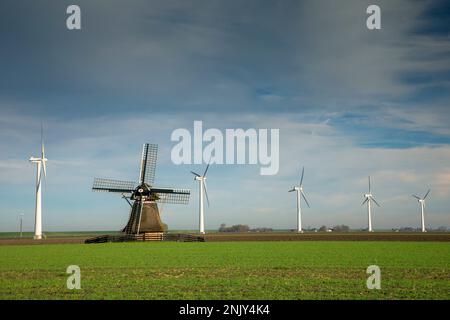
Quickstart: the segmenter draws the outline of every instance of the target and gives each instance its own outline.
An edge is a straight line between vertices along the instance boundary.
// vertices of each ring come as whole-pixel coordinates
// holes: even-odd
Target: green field
[[[373,242],[295,241],[289,242],[227,242],[205,243],[116,243],[89,245],[77,244],[14,246],[0,246],[0,299],[312,299],[450,299],[450,243],[424,242]],[[366,267],[374,264],[381,268],[381,290],[367,290],[366,285]],[[66,268],[70,265],[78,265],[81,269],[81,290],[67,290],[66,285]]]

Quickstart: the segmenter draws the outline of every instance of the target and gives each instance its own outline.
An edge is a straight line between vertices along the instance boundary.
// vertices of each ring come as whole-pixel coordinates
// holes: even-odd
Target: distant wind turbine
[[[34,239],[42,239],[42,191],[41,193],[42,185],[42,173],[46,180],[46,163],[48,160],[45,156],[45,150],[43,138],[43,127],[41,123],[41,157],[30,157],[29,161],[37,164],[36,185],[36,191],[35,214],[35,230]]]
[[[303,198],[308,207],[310,207],[303,189],[303,188],[304,166],[302,169],[301,177],[299,186],[295,186],[288,192],[294,192],[295,190],[297,197],[297,232],[301,233],[303,232],[302,227],[301,205],[301,199]]]
[[[369,192],[363,196],[366,198],[362,204],[363,206],[366,202],[367,203],[368,211],[368,230],[369,232],[373,232],[372,225],[371,208],[371,204],[372,200],[379,208],[380,206],[377,202],[373,196],[371,192],[371,184],[370,175],[368,178],[369,188]]]
[[[210,165],[210,161],[209,161],[207,166],[203,174],[204,175],[201,175],[192,171],[190,172],[195,176],[194,179],[195,180],[199,181],[199,230],[200,234],[205,234],[204,221],[204,204],[203,195],[205,194],[208,205],[209,207],[209,200],[207,192],[206,183],[206,175]]]
[[[422,232],[426,232],[425,225],[424,213],[425,209],[425,201],[429,194],[431,190],[428,190],[428,191],[423,198],[421,198],[416,195],[412,195],[413,197],[417,199],[420,204],[421,208],[421,220]]]

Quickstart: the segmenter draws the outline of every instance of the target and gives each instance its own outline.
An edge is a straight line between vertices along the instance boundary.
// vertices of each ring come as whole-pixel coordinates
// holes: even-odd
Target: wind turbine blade
[[[371,181],[370,176],[368,176],[369,190],[369,195],[371,192]]]
[[[45,147],[44,142],[42,137],[41,140],[41,157],[42,159],[45,158]]]
[[[43,143],[42,142],[41,149],[41,158],[44,159],[45,157],[45,147]]]
[[[412,197],[416,198],[417,200],[421,200],[421,198],[416,195],[412,195]]]
[[[289,192],[294,192],[296,190],[294,188],[288,191]]]
[[[310,206],[303,191],[301,191],[301,194],[306,203],[308,207],[309,209],[310,207]]]
[[[47,185],[46,174],[46,161],[42,161],[42,166],[44,178],[44,181],[46,189],[47,189]]]
[[[192,171],[191,172],[192,174],[198,177],[200,177],[200,175]]]
[[[300,183],[300,187],[301,186],[303,181],[304,175],[304,167],[303,165],[302,171]]]
[[[202,180],[202,184],[204,189],[205,194],[208,206],[210,205],[209,199],[207,191],[206,184],[205,180]]]
[[[41,151],[43,151],[43,144],[44,146],[43,139],[43,124],[41,121]]]
[[[210,165],[211,160],[211,156],[208,162],[208,164],[203,175],[203,177],[205,177]]]
[[[43,124],[41,121],[41,159],[42,169],[44,177],[44,183],[46,188],[47,188],[46,171],[46,161],[44,160],[45,158],[45,148],[43,134]]]
[[[362,205],[364,205],[368,200],[368,198],[367,198],[363,201]]]
[[[429,194],[431,190],[428,190],[428,191],[424,197],[423,199],[425,200]]]
[[[381,207],[376,200],[372,197],[371,198],[378,207]]]

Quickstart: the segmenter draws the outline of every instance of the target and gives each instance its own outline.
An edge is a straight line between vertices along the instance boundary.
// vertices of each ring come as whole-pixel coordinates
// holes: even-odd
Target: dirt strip
[[[301,234],[291,233],[260,233],[258,234],[252,233],[218,234],[209,234],[205,235],[205,240],[209,242],[218,241],[427,241],[450,242],[450,233],[428,233],[424,234],[420,233],[342,233],[305,233]]]
[[[86,239],[90,237],[57,237],[53,238],[49,238],[44,240],[36,240],[29,238],[22,238],[24,239],[16,238],[0,239],[0,246],[3,245],[31,245],[54,244],[77,244],[84,243],[85,238]]]
[[[204,235],[206,242],[213,242],[236,241],[422,241],[445,242],[450,242],[450,233],[372,233],[307,233],[299,234],[286,232],[284,233],[212,233]],[[52,244],[77,244],[84,243],[84,240],[91,237],[82,236],[84,237],[56,237],[43,240],[34,240],[29,238],[19,239],[18,238],[0,239],[0,245],[29,245]]]

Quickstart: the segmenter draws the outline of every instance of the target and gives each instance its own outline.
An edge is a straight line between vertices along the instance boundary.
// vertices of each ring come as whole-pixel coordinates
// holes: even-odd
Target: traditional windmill
[[[128,235],[136,235],[148,233],[163,232],[164,230],[162,222],[160,218],[158,207],[158,203],[182,204],[187,204],[190,196],[190,190],[185,189],[156,188],[152,186],[154,180],[158,146],[154,144],[144,144],[143,148],[141,165],[139,182],[126,181],[95,178],[92,189],[94,191],[119,193],[128,202],[131,207],[131,211],[129,221],[122,231]]]

